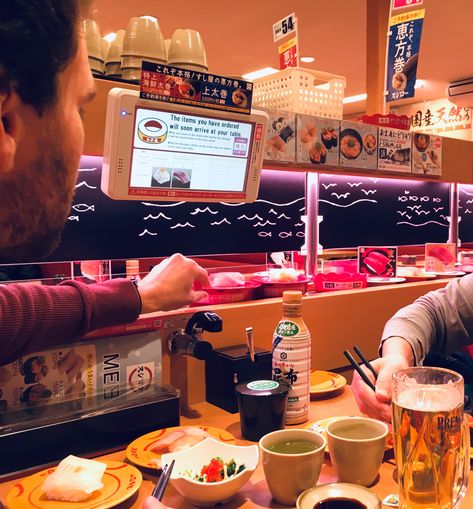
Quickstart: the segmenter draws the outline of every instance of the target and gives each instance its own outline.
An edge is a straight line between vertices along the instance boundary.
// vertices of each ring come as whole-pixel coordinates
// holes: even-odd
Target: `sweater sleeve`
[[[406,340],[411,346],[415,355],[416,364],[421,363],[426,355],[431,351],[442,354],[447,354],[472,342],[473,334],[473,273],[460,279],[453,280],[444,288],[430,292],[418,299],[413,303],[401,309],[387,322],[383,333],[380,351],[384,341],[391,337],[400,337]]]
[[[127,279],[113,279],[103,283],[88,285],[74,280],[65,282],[57,286],[52,286],[20,284],[0,285],[0,365],[10,362],[26,353],[48,349],[61,344],[76,341],[91,331],[98,328],[132,322],[138,318],[140,311],[140,299],[133,282]]]

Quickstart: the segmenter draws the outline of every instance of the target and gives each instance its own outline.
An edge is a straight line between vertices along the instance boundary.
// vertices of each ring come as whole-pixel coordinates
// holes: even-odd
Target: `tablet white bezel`
[[[101,188],[103,192],[111,198],[119,200],[225,202],[234,203],[255,201],[258,193],[266,131],[267,117],[266,113],[254,110],[248,115],[171,103],[153,101],[140,99],[138,91],[115,88],[109,92],[107,110]],[[136,107],[160,111],[167,111],[183,114],[213,118],[220,120],[253,123],[253,132],[248,160],[248,165],[244,190],[240,192],[218,191],[206,191],[172,188],[168,189],[142,188],[130,188],[130,178],[135,122]]]

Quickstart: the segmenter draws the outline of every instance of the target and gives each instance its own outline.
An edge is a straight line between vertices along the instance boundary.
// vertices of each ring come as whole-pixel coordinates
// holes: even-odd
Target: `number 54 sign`
[[[296,30],[296,20],[295,13],[292,13],[281,20],[277,22],[273,25],[273,37],[275,42]]]

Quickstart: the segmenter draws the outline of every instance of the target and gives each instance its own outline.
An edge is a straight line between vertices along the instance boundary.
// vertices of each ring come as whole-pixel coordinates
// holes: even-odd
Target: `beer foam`
[[[462,404],[463,404],[463,392],[459,390],[452,390],[452,388],[433,385],[429,387],[424,386],[418,387],[410,387],[405,389],[395,398],[395,402],[402,407],[413,410],[430,411],[434,412],[439,411],[450,411]]]

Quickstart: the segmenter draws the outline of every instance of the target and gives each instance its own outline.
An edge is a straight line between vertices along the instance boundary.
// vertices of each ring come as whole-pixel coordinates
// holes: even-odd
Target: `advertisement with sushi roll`
[[[340,121],[334,119],[301,114],[297,114],[297,121],[296,161],[299,163],[307,163],[317,165],[338,166],[339,162],[339,139]]]
[[[268,115],[267,134],[265,148],[264,158],[270,160],[276,161],[295,162],[295,136],[296,132],[295,117],[295,113],[271,109],[266,109],[262,108]]]
[[[412,133],[408,131],[388,128],[379,128],[378,137],[378,170],[383,171],[387,171],[399,173],[411,173],[411,153]]]
[[[351,168],[360,168],[376,170],[378,162],[377,158],[378,136],[378,130],[376,126],[354,122],[342,121],[340,125],[340,137],[339,141],[340,151],[340,166]]]
[[[397,246],[360,246],[358,249],[358,272],[365,275],[389,278],[396,277],[397,257]]]
[[[10,409],[29,408],[44,402],[52,403],[98,396],[105,400],[145,391],[161,383],[162,364],[160,330],[124,336],[103,338],[96,342],[80,342],[51,350],[28,354],[9,364],[0,367],[0,415]]]

